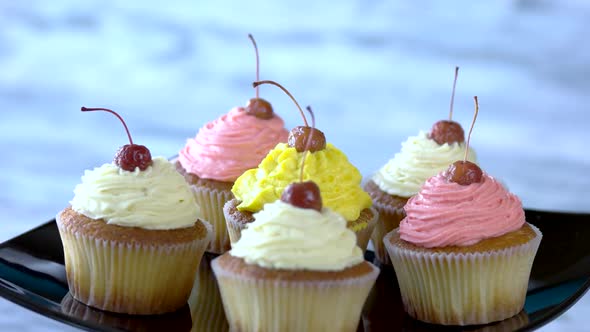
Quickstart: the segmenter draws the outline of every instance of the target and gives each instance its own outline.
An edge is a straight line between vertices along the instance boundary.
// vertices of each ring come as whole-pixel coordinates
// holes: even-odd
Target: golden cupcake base
[[[212,261],[212,267],[218,281],[226,314],[231,330],[247,332],[252,331],[356,331],[358,326],[363,305],[379,273],[379,269],[368,262],[364,262],[342,271],[332,272],[280,270],[267,269],[245,263],[241,258],[233,257],[227,253]]]
[[[171,230],[147,230],[134,227],[124,227],[106,224],[103,220],[90,219],[68,208],[55,217],[64,249],[65,268],[70,292],[75,299],[85,304],[102,310],[120,313],[146,315],[172,312],[186,305],[200,260],[210,240],[211,226],[198,220],[193,227]]]
[[[397,278],[405,311],[411,316],[424,322],[447,325],[468,325],[485,324],[506,319],[519,313],[523,307],[533,261],[542,238],[541,232],[534,226],[525,224],[521,229],[496,238],[484,240],[474,246],[437,248],[433,249],[418,247],[400,239],[398,229],[389,233],[383,240],[391,259]]]
[[[179,161],[175,160],[175,164],[176,170],[182,175],[190,186],[194,194],[196,202],[200,206],[203,219],[212,225],[214,234],[206,251],[212,253],[221,254],[227,251],[231,248],[231,244],[225,220],[223,209],[225,203],[233,198],[231,190],[233,183],[201,178],[194,174],[186,172]]]
[[[391,265],[391,261],[384,244],[383,239],[387,233],[398,227],[402,219],[406,216],[403,208],[409,198],[390,195],[383,191],[370,179],[366,184],[364,188],[369,194],[373,201],[373,207],[378,211],[378,219],[371,235],[371,239],[374,248],[375,256],[379,263],[383,265]]]

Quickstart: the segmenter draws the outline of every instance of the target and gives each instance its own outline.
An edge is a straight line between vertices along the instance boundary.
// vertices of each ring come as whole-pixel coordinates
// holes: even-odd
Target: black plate
[[[199,269],[199,274],[188,305],[173,314],[154,316],[133,316],[109,313],[90,308],[76,301],[69,295],[63,262],[62,247],[55,221],[51,221],[0,245],[0,296],[43,315],[83,329],[95,331],[227,331],[228,327],[216,283],[209,266],[212,256],[206,254]],[[359,331],[526,331],[538,328],[562,314],[582,296],[590,286],[590,229],[590,215],[544,212],[526,210],[527,220],[537,226],[544,234],[532,271],[524,309],[519,315],[501,322],[484,326],[450,327],[426,324],[413,320],[404,313],[395,276],[391,268],[384,267],[367,301],[359,327]],[[372,260],[372,252],[367,252],[367,259]]]

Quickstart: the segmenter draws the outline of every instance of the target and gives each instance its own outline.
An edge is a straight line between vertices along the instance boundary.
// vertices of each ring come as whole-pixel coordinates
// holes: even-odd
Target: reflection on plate
[[[206,254],[200,265],[194,288],[187,305],[178,311],[170,314],[150,316],[135,316],[110,313],[88,307],[72,298],[68,291],[63,262],[63,251],[55,222],[52,221],[0,245],[0,296],[48,317],[88,330],[99,331],[227,331],[229,327],[225,317],[217,285],[209,264],[214,256]],[[543,212],[526,210],[527,220],[538,227],[543,233],[543,239],[532,270],[524,310],[518,315],[507,320],[483,326],[449,327],[422,323],[412,319],[404,313],[395,275],[391,267],[384,267],[366,303],[359,326],[359,331],[474,331],[488,332],[503,331],[523,331],[536,329],[562,314],[582,296],[590,286],[590,240],[590,215]],[[367,252],[366,259],[373,260],[373,252]]]

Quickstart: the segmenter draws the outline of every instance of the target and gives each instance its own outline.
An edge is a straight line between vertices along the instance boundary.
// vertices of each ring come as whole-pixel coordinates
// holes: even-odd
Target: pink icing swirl
[[[194,139],[188,139],[186,145],[179,153],[179,161],[184,169],[190,173],[195,174],[201,178],[227,182],[233,182],[246,170],[257,167],[267,153],[279,143],[287,140],[288,132],[284,127],[284,121],[275,114],[272,119],[260,119],[246,113],[244,107],[234,107],[230,112],[207,124],[201,128]]]
[[[448,181],[442,173],[427,180],[419,193],[408,201],[404,208],[407,215],[400,223],[399,231],[401,239],[426,248],[453,246],[465,246],[472,245],[484,239],[500,236],[518,229],[524,225],[525,219],[521,201],[518,197],[510,193],[494,178],[484,173],[482,182],[464,186]]]

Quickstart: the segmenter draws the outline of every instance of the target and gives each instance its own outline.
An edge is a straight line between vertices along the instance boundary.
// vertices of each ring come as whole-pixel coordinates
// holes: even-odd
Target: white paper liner
[[[386,206],[382,206],[374,203],[375,208],[379,211],[378,220],[374,228],[371,238],[373,244],[375,256],[381,265],[391,265],[391,261],[384,244],[383,243],[383,239],[386,234],[398,227],[400,222],[405,216],[403,209],[399,209]]]
[[[75,299],[87,305],[103,310],[131,314],[157,314],[175,311],[186,304],[192,288],[197,268],[211,237],[211,224],[203,222],[207,229],[207,236],[188,243],[160,246],[137,244],[132,245],[120,242],[95,239],[80,232],[76,232],[62,223],[58,214],[56,220],[63,245],[66,273],[70,292]]]
[[[246,223],[242,223],[232,217],[229,212],[230,204],[229,200],[224,206],[223,211],[225,218],[228,234],[230,239],[230,243],[233,244],[237,242],[241,237],[241,231],[246,227]]]
[[[218,281],[225,311],[231,330],[246,332],[253,331],[356,331],[358,326],[363,305],[379,273],[379,269],[371,264],[373,271],[363,276],[340,280],[327,281],[307,281],[265,280],[237,275],[225,270],[214,260],[211,265]]]
[[[387,234],[383,240],[395,269],[405,309],[409,315],[419,320],[431,323],[449,325],[465,325],[484,324],[505,319],[519,313],[523,308],[530,273],[535,255],[542,237],[541,231],[530,224],[537,236],[526,243],[500,250],[462,254],[422,252],[400,247],[390,243],[390,238],[398,229]]]
[[[371,219],[367,221],[367,225],[366,227],[355,232],[357,239],[357,244],[361,249],[364,253],[366,251],[369,241],[379,218],[379,214],[375,208],[371,207],[369,208],[374,216]]]
[[[222,331],[228,331],[229,325],[226,318],[220,293],[216,280],[210,265],[210,258],[206,256],[202,260],[200,264],[192,291],[188,301],[190,307],[193,325],[191,331],[198,332],[205,331],[209,332]]]
[[[201,209],[204,219],[213,225],[214,236],[207,249],[208,252],[221,254],[231,249],[229,234],[228,235],[223,208],[226,202],[232,199],[233,195],[230,190],[224,190],[208,188],[203,186],[191,185],[195,198]]]

